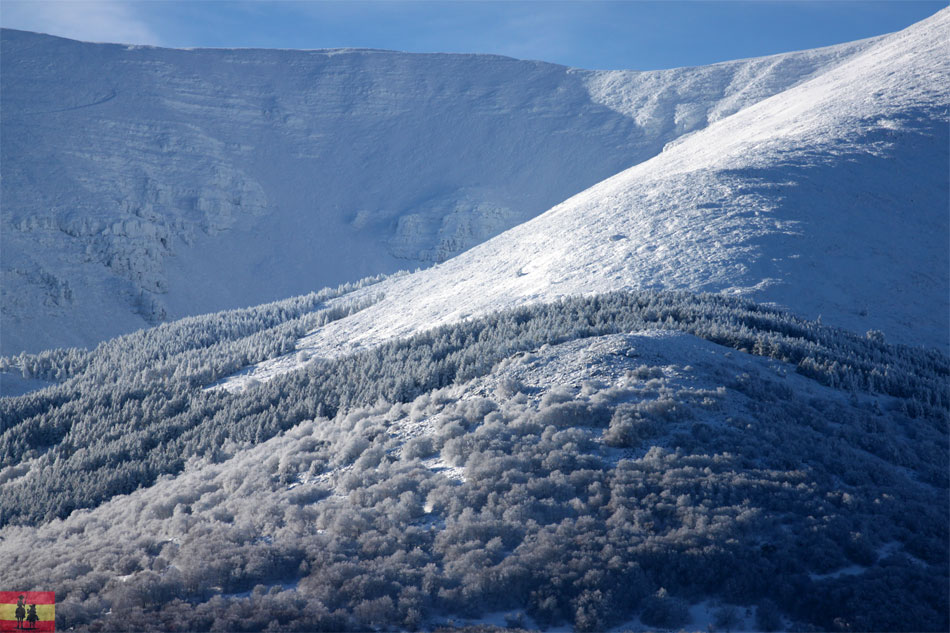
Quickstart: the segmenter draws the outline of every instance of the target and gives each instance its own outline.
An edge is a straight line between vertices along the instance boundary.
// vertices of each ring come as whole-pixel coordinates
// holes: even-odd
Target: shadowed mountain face
[[[536,215],[602,179],[660,153],[666,143],[783,90],[867,48],[873,41],[700,68],[652,72],[593,72],[491,56],[463,55],[416,55],[370,50],[300,51],[228,50],[181,50],[90,44],[5,29],[2,35],[2,352],[88,344],[169,318],[272,300],[369,275],[440,262]]]

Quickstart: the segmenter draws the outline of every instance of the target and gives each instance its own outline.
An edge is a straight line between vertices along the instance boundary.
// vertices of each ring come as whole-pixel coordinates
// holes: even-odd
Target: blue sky
[[[478,52],[549,61],[582,68],[646,70],[703,64],[822,46],[899,30],[948,6],[946,1],[915,0],[835,1],[582,1],[403,1],[393,0],[326,2],[307,1],[156,0],[108,1],[60,0],[0,0],[0,23],[6,27],[44,32],[83,40],[184,47],[241,47],[296,48],[366,47],[421,52]]]

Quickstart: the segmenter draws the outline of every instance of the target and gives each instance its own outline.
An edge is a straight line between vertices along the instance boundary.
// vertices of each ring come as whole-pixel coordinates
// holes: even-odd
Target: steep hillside
[[[948,624],[948,357],[937,352],[890,345],[876,337],[859,337],[743,300],[665,292],[613,293],[500,312],[310,366],[235,394],[201,387],[251,356],[278,352],[298,327],[343,316],[323,306],[330,291],[298,300],[186,320],[108,342],[92,353],[64,352],[23,359],[30,372],[64,384],[0,403],[0,518],[0,583],[56,588],[58,628],[98,630],[327,630],[432,629],[475,621],[531,628],[570,627],[577,631],[707,629],[706,620],[723,630],[944,631]]]
[[[0,224],[2,283],[2,354],[67,345],[86,345],[166,319],[274,300],[369,275],[439,262],[532,217],[608,176],[660,153],[665,144],[851,58],[875,41],[698,68],[653,72],[594,72],[491,56],[461,55],[415,55],[373,50],[179,50],[84,43],[4,29],[0,66]]]
[[[667,146],[661,154],[582,192],[540,216],[432,269],[381,284],[373,290],[386,298],[366,310],[316,331],[298,346],[321,358],[505,307],[566,296],[626,288],[657,288],[723,292],[776,303],[807,317],[860,333],[878,329],[891,341],[947,349],[950,314],[950,222],[948,108],[950,104],[950,58],[947,54],[948,9],[927,20],[879,41],[827,72],[716,122]],[[298,367],[297,357],[287,357],[258,367],[252,377],[259,379]]]

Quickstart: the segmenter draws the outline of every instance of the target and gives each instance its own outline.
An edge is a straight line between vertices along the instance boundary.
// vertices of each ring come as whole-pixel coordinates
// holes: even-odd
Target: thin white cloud
[[[139,10],[144,4],[111,0],[3,0],[0,10],[0,24],[5,27],[40,32],[84,41],[160,45],[162,40],[145,22]]]

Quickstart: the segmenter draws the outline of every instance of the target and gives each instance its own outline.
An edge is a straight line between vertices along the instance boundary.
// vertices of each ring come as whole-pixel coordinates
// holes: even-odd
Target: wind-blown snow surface
[[[85,345],[169,318],[256,304],[371,275],[444,260],[538,214],[598,181],[659,154],[667,143],[858,56],[879,40],[705,67],[652,72],[594,72],[493,56],[408,54],[370,50],[273,51],[255,50],[179,50],[84,43],[3,29],[0,83],[2,114],[2,353],[70,345]],[[881,141],[904,132],[883,126]],[[652,274],[647,264],[626,274]],[[636,284],[663,283],[660,275]]]
[[[436,267],[373,288],[387,298],[368,309],[318,330],[299,345],[321,357],[504,307],[576,294],[624,288],[658,288],[735,293],[760,301],[775,302],[805,316],[861,333],[878,328],[892,341],[947,349],[950,289],[948,247],[948,107],[950,100],[949,9],[925,21],[876,42],[820,75],[714,123],[667,146],[658,156],[628,169],[494,239]],[[259,367],[258,378],[297,366],[296,358],[286,358]]]

